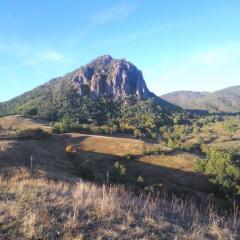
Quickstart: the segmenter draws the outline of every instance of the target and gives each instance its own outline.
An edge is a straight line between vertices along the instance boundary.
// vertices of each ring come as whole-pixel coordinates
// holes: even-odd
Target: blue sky
[[[212,91],[233,85],[240,85],[240,0],[234,0],[124,0],[116,1],[102,0],[89,1],[73,0],[43,0],[39,1],[27,0],[0,0],[0,101],[5,101],[45,82],[54,77],[60,76],[90,61],[100,55],[109,54],[116,58],[125,58],[135,64],[142,72],[149,88],[158,95],[177,90],[189,90]]]

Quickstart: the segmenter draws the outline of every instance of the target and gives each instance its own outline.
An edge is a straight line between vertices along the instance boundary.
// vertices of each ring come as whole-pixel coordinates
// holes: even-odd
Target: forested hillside
[[[144,132],[151,133],[155,132],[164,124],[171,123],[172,113],[181,111],[179,108],[156,96],[148,90],[145,82],[140,71],[135,66],[124,59],[118,60],[106,55],[105,55],[94,60],[90,63],[62,77],[57,78],[22,95],[2,104],[0,114],[2,116],[16,114],[47,119],[54,122],[62,122],[63,128],[70,128],[75,127],[80,124],[87,124],[88,128],[96,126],[103,126],[110,131],[119,131],[132,133],[137,129],[143,129]]]

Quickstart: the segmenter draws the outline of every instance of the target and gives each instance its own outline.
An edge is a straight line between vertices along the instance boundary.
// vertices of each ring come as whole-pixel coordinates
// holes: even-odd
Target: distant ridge
[[[185,109],[210,111],[208,112],[213,113],[217,113],[221,112],[226,113],[233,113],[240,112],[240,86],[234,86],[210,93],[206,92],[180,91],[170,93],[160,96],[164,99]]]

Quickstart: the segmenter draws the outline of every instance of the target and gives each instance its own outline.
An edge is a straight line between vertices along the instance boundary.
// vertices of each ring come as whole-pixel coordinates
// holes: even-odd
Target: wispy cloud
[[[153,35],[170,28],[172,26],[168,24],[163,24],[165,25],[156,26],[152,26],[144,29],[138,30],[136,30],[136,31],[125,35],[121,37],[115,37],[115,38],[102,41],[94,42],[93,46],[92,44],[91,47],[97,48],[106,47],[112,46],[111,47],[119,45],[126,44],[133,42],[141,38],[150,36],[152,37]]]
[[[23,65],[30,66],[35,66],[41,63],[48,62],[56,62],[54,63],[64,62],[67,60],[65,56],[59,52],[58,52],[54,50],[49,50],[47,51],[39,52],[33,55],[27,57],[22,63]]]
[[[59,51],[54,49],[46,49],[46,50],[42,48],[33,47],[24,43],[18,42],[8,42],[1,40],[0,41],[0,51],[6,52],[11,54],[12,55],[13,55],[19,59],[21,64],[27,66],[35,66],[41,63],[45,63],[50,62],[54,63],[67,62],[68,58],[63,54]]]
[[[40,59],[44,61],[46,60],[47,61],[53,61],[60,62],[65,60],[65,59],[64,55],[58,52],[54,51],[48,51],[41,53],[39,56]]]
[[[231,44],[233,45],[228,45],[220,48],[214,49],[197,54],[194,56],[189,60],[188,64],[193,64],[198,63],[208,65],[220,65],[225,64],[230,62],[235,61],[240,59],[240,45],[238,44]]]
[[[99,12],[92,16],[92,19],[91,19],[94,24],[104,24],[127,18],[128,16],[134,12],[137,7],[137,5],[136,4],[132,4],[128,2],[123,2],[123,3],[110,7]]]

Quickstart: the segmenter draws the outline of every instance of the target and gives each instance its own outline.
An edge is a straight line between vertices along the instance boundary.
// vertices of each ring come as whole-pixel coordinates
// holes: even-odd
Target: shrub
[[[114,165],[111,172],[111,176],[113,181],[122,183],[125,182],[126,178],[125,180],[126,173],[126,169],[124,165],[119,163],[119,161],[116,161]]]
[[[45,131],[41,128],[27,128],[25,129],[20,129],[16,131],[16,137],[19,138],[27,138],[40,139],[46,137],[50,135],[51,134]]]
[[[126,160],[134,160],[135,158],[135,156],[131,154],[127,154],[124,156]]]
[[[142,155],[148,154],[147,153],[147,148],[144,142],[143,141],[142,148]]]
[[[115,133],[119,131],[119,127],[117,125],[113,125],[112,129],[113,133]]]
[[[137,183],[138,187],[144,187],[144,178],[141,176],[140,175],[137,179]]]
[[[195,165],[195,168],[197,171],[205,173],[209,175],[212,182],[222,187],[222,192],[227,196],[236,197],[240,198],[240,163],[239,156],[234,156],[233,152],[227,151],[219,150],[215,148],[210,148],[207,153],[206,160],[198,160]]]
[[[196,172],[203,173],[205,172],[205,167],[206,165],[205,160],[201,159],[197,159],[195,163],[194,164],[194,169]]]
[[[94,180],[94,173],[93,169],[92,162],[87,159],[88,160],[80,161],[79,161],[76,167],[77,172],[77,176],[78,175],[83,178],[87,180]]]
[[[199,126],[196,124],[194,124],[193,131],[193,133],[196,134],[194,135],[199,134],[200,130]]]
[[[209,142],[211,142],[213,139],[213,135],[210,131],[207,136]]]
[[[142,183],[144,182],[144,178],[141,176],[139,176],[137,180],[137,182]]]
[[[77,150],[76,146],[72,145],[67,145],[67,147],[65,149],[67,153],[72,154],[77,152]]]
[[[22,115],[29,116],[37,116],[38,114],[38,109],[35,107],[28,107],[30,108],[23,109],[22,113],[24,114]]]
[[[204,144],[204,140],[202,136],[198,135],[197,138],[197,143],[201,145]]]
[[[201,152],[202,154],[202,145],[201,145],[198,143],[188,143],[184,145],[183,148],[184,150],[189,151]]]
[[[139,129],[135,129],[134,132],[134,136],[138,139],[143,137],[143,134],[141,130]]]

